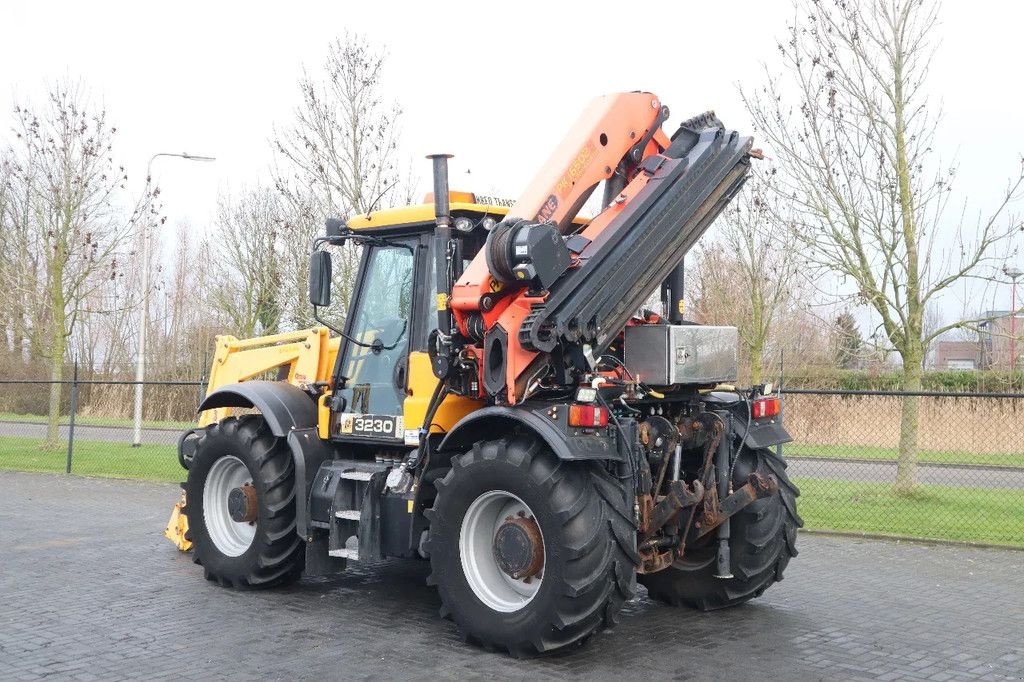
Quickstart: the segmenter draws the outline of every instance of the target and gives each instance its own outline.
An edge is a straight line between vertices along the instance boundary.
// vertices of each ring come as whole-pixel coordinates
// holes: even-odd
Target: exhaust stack
[[[433,192],[436,224],[438,228],[449,227],[451,220],[449,202],[448,159],[453,158],[452,154],[439,153],[428,155],[427,158],[432,160],[433,184]]]
[[[436,309],[438,321],[438,336],[435,350],[432,354],[432,366],[435,376],[443,380],[450,370],[451,338],[454,323],[448,301],[454,284],[452,273],[453,250],[449,199],[448,160],[454,155],[441,153],[427,156],[433,163],[433,187],[435,218],[436,227],[433,240],[435,271],[435,279],[437,295]]]

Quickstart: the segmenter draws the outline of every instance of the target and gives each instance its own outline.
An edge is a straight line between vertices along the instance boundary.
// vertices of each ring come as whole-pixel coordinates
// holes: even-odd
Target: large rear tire
[[[442,616],[451,617],[469,641],[520,656],[549,652],[582,641],[594,633],[613,624],[622,605],[634,593],[635,530],[619,484],[595,462],[563,462],[533,435],[518,435],[508,440],[479,441],[466,453],[453,458],[451,471],[436,483],[438,494],[432,510],[426,513],[431,523],[428,550],[433,571],[428,582],[437,586],[442,600]],[[536,571],[525,579],[516,579],[509,573],[501,538],[521,552],[523,572]]]
[[[227,587],[266,588],[286,584],[300,578],[304,561],[303,543],[295,532],[294,465],[290,450],[284,439],[273,436],[262,415],[247,415],[228,418],[207,428],[198,439],[186,482],[186,505],[182,511],[188,518],[194,561],[203,566],[206,578]],[[245,514],[241,522],[231,515]],[[239,512],[240,502],[249,504]]]
[[[733,578],[716,578],[716,546],[713,533],[707,544],[689,549],[684,559],[659,572],[640,576],[639,581],[646,586],[650,597],[675,605],[685,605],[704,610],[713,610],[737,605],[759,596],[770,586],[783,578],[783,573],[791,558],[797,556],[796,541],[797,528],[803,525],[795,507],[799,491],[785,473],[786,464],[768,449],[754,450],[743,448],[740,452],[733,471],[733,482],[736,487],[744,484],[751,472],[772,476],[778,481],[779,491],[775,495],[755,501],[732,517],[730,546]]]

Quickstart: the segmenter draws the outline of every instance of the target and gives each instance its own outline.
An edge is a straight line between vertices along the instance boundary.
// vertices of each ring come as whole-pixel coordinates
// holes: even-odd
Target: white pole
[[[140,447],[142,440],[143,401],[144,392],[146,336],[149,319],[150,264],[151,232],[147,214],[143,226],[142,247],[143,251],[141,279],[141,304],[136,365],[133,438],[131,447]],[[152,163],[158,157],[175,157],[193,161],[214,161],[216,157],[190,155],[186,153],[157,153],[152,156],[147,164],[146,183],[146,196],[150,194]]]
[[[143,383],[145,376],[145,363],[146,331],[148,324],[148,318],[150,254],[150,229],[147,217],[143,230],[142,245],[143,253],[141,279],[141,291],[142,297],[138,335],[138,345],[136,363],[134,414],[134,426],[132,447],[140,447],[142,438],[143,400]]]

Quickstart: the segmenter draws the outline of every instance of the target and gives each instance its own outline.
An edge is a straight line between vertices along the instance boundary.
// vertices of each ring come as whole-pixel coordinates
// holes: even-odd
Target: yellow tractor
[[[250,340],[220,337],[199,426],[181,436],[178,459],[189,474],[167,536],[192,552],[208,579],[236,588],[274,587],[304,576],[343,572],[347,562],[394,558],[429,559],[443,610],[471,640],[521,656],[558,650],[609,626],[640,580],[653,598],[709,610],[754,599],[779,578],[795,551],[797,494],[772,446],[789,440],[779,415],[779,398],[762,385],[738,392],[721,387],[737,377],[737,329],[695,325],[682,319],[683,257],[741,186],[758,151],[709,112],[685,121],[669,136],[662,128],[670,112],[652,93],[631,91],[594,100],[526,191],[513,203],[448,190],[447,155],[434,155],[434,202],[327,222],[325,234],[314,241],[310,264],[310,300],[322,328]],[[361,249],[360,266],[342,325],[331,325],[332,246]],[[603,209],[590,220],[577,216],[589,196],[600,189]],[[641,307],[659,289],[666,315]]]

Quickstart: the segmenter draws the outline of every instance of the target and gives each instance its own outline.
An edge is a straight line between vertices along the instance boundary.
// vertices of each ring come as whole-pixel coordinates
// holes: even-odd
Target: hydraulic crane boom
[[[509,213],[491,232],[486,244],[451,288],[450,307],[460,335],[475,351],[483,392],[497,402],[513,404],[524,398],[529,381],[548,372],[564,372],[565,357],[600,353],[621,331],[641,299],[668,276],[744,182],[749,169],[752,139],[726,129],[711,112],[685,121],[670,140],[660,127],[670,113],[653,94],[639,92],[605,96],[594,101]],[[573,234],[572,220],[601,180],[606,182],[604,209],[584,228]]]
[[[629,155],[639,156],[665,148],[669,139],[659,127],[668,113],[651,93],[624,93],[597,98],[589,106],[540,172],[509,212],[509,216],[528,217],[538,222],[553,222],[563,232],[570,228],[571,222],[598,183],[626,173],[620,164]],[[494,295],[504,286],[491,276],[485,254],[480,252],[453,287],[451,306],[462,333],[468,335],[467,319],[479,312],[488,326],[493,325],[509,302],[499,303]]]

